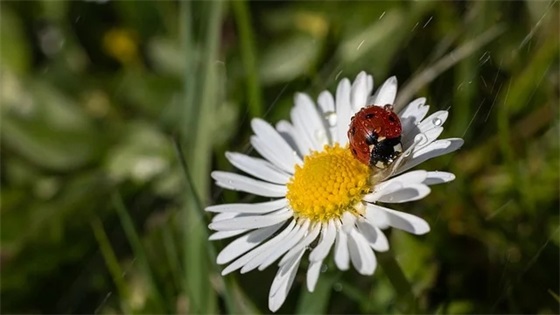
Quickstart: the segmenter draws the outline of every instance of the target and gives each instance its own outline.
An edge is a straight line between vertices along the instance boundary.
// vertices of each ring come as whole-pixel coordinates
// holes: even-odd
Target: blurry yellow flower
[[[137,34],[132,31],[124,29],[112,29],[103,35],[103,49],[105,53],[116,59],[123,64],[130,64],[138,61],[138,43]]]

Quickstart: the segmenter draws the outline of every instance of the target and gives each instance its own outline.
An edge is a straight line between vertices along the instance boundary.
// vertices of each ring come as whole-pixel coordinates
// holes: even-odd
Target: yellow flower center
[[[360,201],[363,195],[369,192],[371,171],[369,167],[361,163],[353,156],[348,148],[342,148],[337,144],[333,146],[325,146],[324,150],[320,152],[315,151],[304,158],[303,166],[296,166],[295,173],[287,185],[287,198],[296,216],[307,218],[315,222],[324,222],[334,218],[341,217],[346,210],[356,212],[354,205]]]

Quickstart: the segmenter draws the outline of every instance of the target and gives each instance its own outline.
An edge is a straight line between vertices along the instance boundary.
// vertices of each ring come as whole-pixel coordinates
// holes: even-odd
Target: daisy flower
[[[290,116],[291,121],[279,121],[275,127],[261,119],[253,119],[251,123],[254,134],[249,141],[262,158],[227,151],[226,158],[237,168],[250,176],[230,172],[214,171],[211,175],[219,187],[269,198],[266,202],[225,204],[207,207],[206,211],[217,213],[208,228],[217,231],[209,237],[213,240],[237,237],[220,252],[217,258],[218,264],[228,264],[222,272],[222,276],[237,270],[243,273],[256,269],[262,270],[277,262],[279,268],[270,288],[268,302],[269,309],[274,312],[281,307],[292,285],[300,263],[306,252],[309,263],[306,276],[307,289],[312,292],[317,282],[323,262],[332,250],[335,264],[340,270],[348,270],[351,264],[361,275],[373,275],[377,265],[374,251],[387,251],[390,245],[382,230],[392,227],[420,236],[431,229],[426,221],[414,215],[389,209],[379,204],[400,203],[421,199],[430,193],[430,185],[448,182],[454,179],[454,175],[449,172],[417,170],[405,172],[424,161],[457,150],[464,142],[457,138],[437,140],[443,130],[442,126],[448,116],[448,111],[438,111],[425,118],[429,108],[424,97],[416,99],[398,113],[402,126],[402,154],[387,168],[383,170],[360,163],[349,150],[347,132],[352,116],[362,108],[373,104],[380,106],[394,103],[397,91],[397,81],[394,76],[385,81],[372,96],[374,78],[361,71],[352,84],[347,78],[340,81],[334,96],[328,91],[321,92],[316,103],[306,94],[296,93]]]

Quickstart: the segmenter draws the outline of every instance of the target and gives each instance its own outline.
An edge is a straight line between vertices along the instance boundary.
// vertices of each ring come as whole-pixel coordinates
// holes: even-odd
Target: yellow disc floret
[[[360,201],[363,195],[369,192],[371,171],[369,167],[361,163],[353,156],[348,148],[342,148],[337,144],[333,146],[325,146],[324,150],[319,152],[315,151],[304,158],[303,166],[297,166],[294,174],[287,186],[287,198],[296,216],[306,218],[316,222],[324,222],[341,216],[346,210],[355,212],[354,205]]]

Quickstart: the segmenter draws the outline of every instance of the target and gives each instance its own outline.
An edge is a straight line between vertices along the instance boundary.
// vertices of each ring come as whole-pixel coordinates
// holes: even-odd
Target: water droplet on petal
[[[437,126],[441,126],[443,122],[440,118],[434,118],[432,121],[433,124]]]
[[[327,271],[329,269],[327,265],[326,264],[322,264],[321,268],[321,272],[323,273]]]
[[[336,125],[337,121],[337,114],[333,111],[327,111],[329,112],[325,112],[323,116],[324,118],[327,122],[330,127],[334,127]]]

